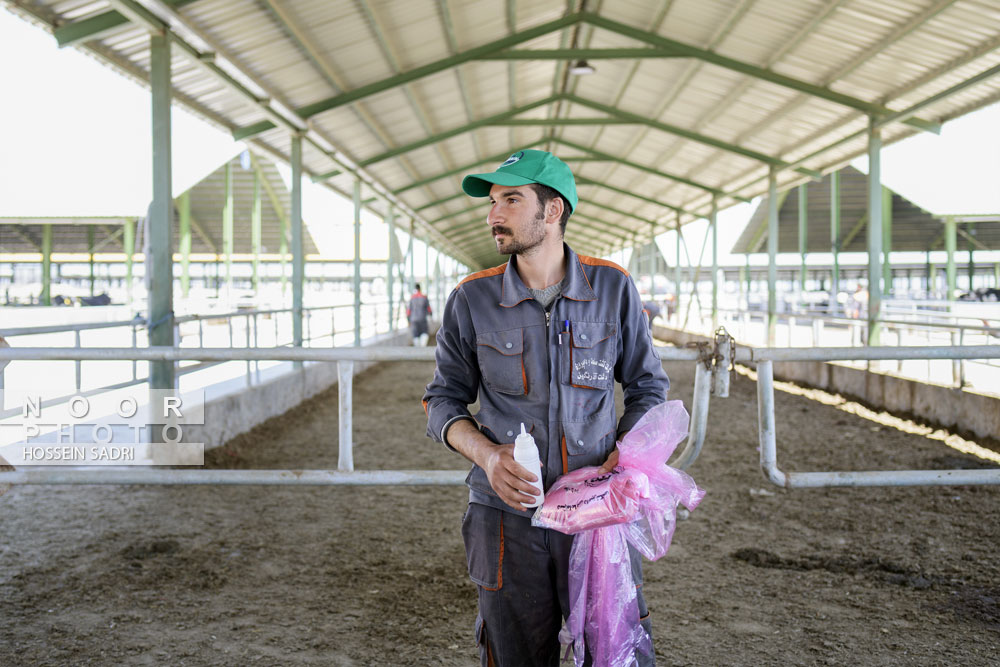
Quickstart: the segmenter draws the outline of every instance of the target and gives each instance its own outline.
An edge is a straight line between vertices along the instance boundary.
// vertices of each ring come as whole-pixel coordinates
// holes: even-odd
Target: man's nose
[[[487,216],[487,222],[491,227],[502,222],[502,217],[499,212],[497,205],[493,205],[490,209]]]

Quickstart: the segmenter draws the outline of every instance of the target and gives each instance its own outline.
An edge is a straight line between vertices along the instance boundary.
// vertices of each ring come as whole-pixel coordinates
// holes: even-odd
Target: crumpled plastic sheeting
[[[650,409],[618,444],[620,454],[617,468],[605,475],[598,475],[598,467],[582,468],[558,479],[531,521],[535,525],[577,535],[571,550],[569,580],[570,612],[559,641],[572,645],[575,665],[582,667],[587,648],[595,666],[628,667],[636,664],[636,653],[652,654],[652,641],[639,622],[638,604],[626,545],[630,544],[651,561],[666,554],[673,536],[678,503],[693,511],[705,494],[685,472],[666,466],[666,461],[687,434],[689,417],[681,401],[670,401]]]

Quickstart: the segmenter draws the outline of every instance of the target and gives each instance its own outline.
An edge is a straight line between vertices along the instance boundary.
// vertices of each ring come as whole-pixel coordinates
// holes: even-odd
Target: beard
[[[530,224],[526,225],[519,236],[515,236],[509,228],[502,226],[493,227],[493,231],[498,253],[502,255],[522,255],[528,253],[541,245],[545,238],[545,231],[544,212],[540,210]],[[496,237],[496,233],[503,233],[506,238]]]

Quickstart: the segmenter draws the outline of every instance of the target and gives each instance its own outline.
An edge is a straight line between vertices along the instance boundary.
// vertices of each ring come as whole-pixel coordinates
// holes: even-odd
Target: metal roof
[[[567,230],[567,240],[583,253],[604,254],[710,212],[713,196],[721,208],[766,192],[769,169],[775,168],[781,190],[835,169],[866,150],[868,123],[880,128],[886,144],[1000,100],[1000,0],[543,0],[498,2],[454,0],[262,0],[252,3],[230,0],[5,0],[18,12],[43,23],[63,45],[75,44],[141,81],[148,79],[149,31],[168,27],[174,35],[173,88],[179,102],[281,159],[288,160],[292,130],[304,131],[304,171],[343,193],[351,192],[355,173],[363,179],[369,206],[384,216],[391,201],[435,245],[476,269],[500,261],[483,226],[486,210],[458,193],[462,174],[491,168],[514,150],[540,145],[570,160],[580,180],[581,203]],[[585,58],[597,71],[580,77],[569,73],[569,63]]]
[[[261,254],[277,254],[281,248],[280,237],[284,229],[287,250],[291,245],[289,220],[291,207],[291,196],[274,163],[265,157],[248,150],[246,157],[238,155],[227,162],[231,169],[234,213],[233,254],[249,254],[253,251],[251,222],[254,193],[254,174],[259,169],[261,188]],[[52,225],[53,252],[90,252],[88,226],[100,231],[94,234],[95,252],[125,252],[121,226],[136,218],[121,217],[0,217],[0,253],[42,253],[42,226]],[[224,254],[224,223],[226,164],[223,164],[188,190],[192,223],[191,252]],[[179,197],[174,202],[174,222],[172,232],[173,252],[179,252]],[[316,254],[318,250],[305,224],[303,230],[303,249],[306,254]],[[137,253],[142,251],[141,238],[137,238]]]
[[[94,252],[124,252],[123,225],[128,222],[135,222],[135,218],[123,217],[0,217],[0,253],[43,253],[43,226],[52,226],[53,252],[89,252],[91,236],[93,238]]]
[[[251,223],[254,194],[255,173],[260,173],[261,223],[261,253],[266,254],[277,254],[281,246],[281,234],[284,229],[286,250],[291,247],[290,225],[291,197],[274,163],[265,157],[248,150],[246,157],[238,155],[218,168],[188,190],[192,223],[192,252],[224,254],[224,223],[226,167],[231,169],[234,212],[233,254],[252,254],[252,234]],[[306,254],[317,254],[317,249],[307,227],[303,224],[303,249]],[[175,198],[174,252],[179,248],[177,239],[180,198]]]
[[[944,249],[945,216],[935,216],[917,206],[897,193],[892,191],[891,234],[883,238],[883,247],[895,251],[923,251]],[[867,247],[868,187],[867,176],[849,165],[840,171],[840,226],[838,239],[840,252],[865,252]],[[827,175],[821,181],[807,183],[806,188],[806,252],[831,252],[830,224],[831,210],[831,176]],[[960,247],[964,249],[971,244],[975,250],[1000,250],[1000,216],[982,216],[955,216]],[[778,252],[799,253],[799,196],[796,190],[779,194],[778,221]],[[733,247],[732,253],[767,253],[768,231],[768,197],[764,197]]]

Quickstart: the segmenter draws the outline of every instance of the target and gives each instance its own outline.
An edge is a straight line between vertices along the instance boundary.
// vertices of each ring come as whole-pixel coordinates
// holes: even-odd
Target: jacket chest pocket
[[[528,387],[523,358],[523,332],[521,328],[504,331],[477,334],[477,348],[479,365],[483,380],[490,389],[506,394],[524,395],[528,393]]]
[[[578,387],[596,389],[608,389],[613,386],[616,357],[616,328],[613,323],[575,322],[570,323],[569,343],[562,356],[564,365],[561,375],[563,382]]]

